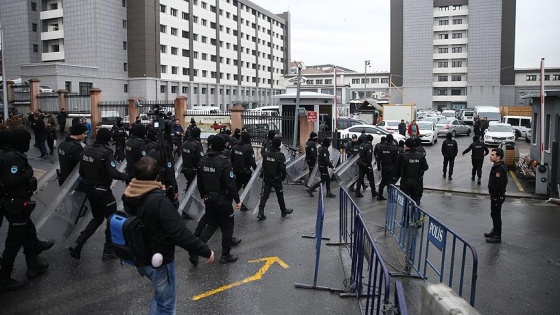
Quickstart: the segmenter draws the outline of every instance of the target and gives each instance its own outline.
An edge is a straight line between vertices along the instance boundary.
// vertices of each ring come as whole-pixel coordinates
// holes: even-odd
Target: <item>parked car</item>
[[[251,138],[259,140],[266,139],[269,131],[273,130],[279,133],[280,131],[278,127],[275,123],[271,122],[267,123],[245,124],[244,127],[251,136]]]
[[[454,110],[446,110],[442,111],[441,115],[445,116],[447,118],[456,118],[456,111]]]
[[[515,132],[510,124],[495,122],[491,121],[488,128],[485,132],[483,141],[487,145],[500,145],[504,141],[515,141]]]
[[[526,136],[526,142],[529,143],[532,141],[532,130],[531,128],[527,131]]]
[[[504,123],[510,124],[514,130],[516,137],[516,139],[521,137],[525,137],[525,139],[527,135],[527,131],[531,129],[532,117],[526,116],[503,116],[501,122]]]
[[[39,86],[39,92],[42,93],[53,93],[54,91],[53,89],[47,86]]]
[[[388,131],[398,133],[398,126],[400,123],[400,121],[398,120],[382,120],[377,126],[381,127]]]
[[[417,120],[417,122],[423,121],[427,121],[431,122],[435,124],[437,124],[437,122],[442,118],[435,116],[427,116],[429,117],[424,117],[421,119]]]
[[[397,133],[393,133],[381,127],[374,125],[356,125],[340,131],[341,139],[349,138],[353,135],[360,136],[363,129],[367,135],[368,134],[373,135],[372,145],[380,142],[382,137],[387,135],[392,134],[394,138],[397,142],[401,140],[405,141],[405,137]]]
[[[474,120],[475,114],[474,110],[464,110],[466,111],[462,111],[461,116],[460,115],[459,119],[462,120],[465,124],[472,125],[474,124]]]
[[[338,130],[341,130],[346,129],[355,125],[365,125],[366,123],[358,119],[348,118],[338,118]]]
[[[447,133],[452,133],[453,138],[457,135],[464,134],[469,136],[471,132],[471,128],[467,125],[466,125],[460,120],[452,118],[448,119],[443,119],[439,121],[436,125],[437,136],[446,136]]]
[[[435,125],[433,122],[429,121],[417,121],[417,124],[420,132],[419,133],[419,138],[421,139],[422,143],[426,143],[428,144],[433,145],[438,142],[437,141],[437,137]]]

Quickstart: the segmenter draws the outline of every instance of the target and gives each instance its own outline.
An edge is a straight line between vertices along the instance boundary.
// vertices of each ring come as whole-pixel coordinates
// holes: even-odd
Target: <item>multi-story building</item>
[[[512,105],[531,105],[533,101],[531,97],[526,97],[529,95],[538,95],[540,92],[540,69],[531,68],[529,69],[515,69],[515,103]],[[543,84],[546,90],[560,90],[560,68],[545,68],[545,72]]]
[[[421,108],[455,109],[485,105],[497,106],[503,104],[513,104],[515,100],[515,81],[514,68],[516,0],[436,0],[432,1],[416,0],[391,0],[391,68],[392,82],[397,86],[402,87],[403,94],[408,96]],[[394,98],[403,97],[399,94],[393,94]]]
[[[101,88],[103,100],[122,100],[131,96],[142,97],[148,100],[170,100],[179,95],[187,95],[189,106],[218,106],[225,109],[234,104],[252,106],[273,104],[272,95],[280,93],[279,82],[288,69],[290,57],[290,17],[288,12],[276,15],[247,0],[129,0],[113,1],[91,0],[86,2],[65,0],[3,0],[0,12],[6,46],[5,56],[7,77],[28,79],[35,77],[56,90],[64,88],[70,92],[87,94],[91,87]]]

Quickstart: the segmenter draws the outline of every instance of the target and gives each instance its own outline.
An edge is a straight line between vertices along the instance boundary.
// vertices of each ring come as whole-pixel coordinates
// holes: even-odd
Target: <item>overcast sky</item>
[[[292,60],[302,61],[307,65],[331,63],[360,72],[364,72],[364,60],[371,60],[371,67],[367,71],[389,71],[390,67],[390,0],[251,0],[256,4],[274,13],[291,12],[292,31],[291,48]],[[560,67],[560,23],[558,19],[560,0],[517,0],[516,45],[515,68],[539,68],[541,58],[545,58],[545,67]]]

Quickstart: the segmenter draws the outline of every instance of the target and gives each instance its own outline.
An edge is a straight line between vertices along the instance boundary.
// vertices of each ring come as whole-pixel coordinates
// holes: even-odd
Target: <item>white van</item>
[[[504,123],[510,124],[515,131],[516,138],[518,138],[523,137],[527,139],[527,131],[531,130],[532,117],[528,116],[503,116],[502,121]]]
[[[464,123],[469,125],[473,125],[474,123],[475,112],[472,110],[463,110],[460,118]]]
[[[247,110],[246,113],[253,115],[272,116],[279,116],[279,106],[263,106],[256,108]]]
[[[500,110],[498,107],[494,106],[476,106],[475,109],[475,113],[478,118],[482,120],[485,116],[486,117],[488,121],[493,121],[500,122],[501,120],[501,115]]]
[[[446,117],[447,118],[456,118],[456,111],[454,110],[446,110],[442,111],[441,115]]]

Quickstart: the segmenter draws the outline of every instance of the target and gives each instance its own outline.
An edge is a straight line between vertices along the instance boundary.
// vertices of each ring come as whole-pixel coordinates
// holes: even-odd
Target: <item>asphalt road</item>
[[[490,164],[488,160],[484,163],[482,186],[470,181],[470,156],[458,157],[452,182],[442,178],[440,146],[444,138],[439,138],[438,145],[426,147],[430,168],[425,177],[425,192],[421,206],[476,247],[479,257],[477,296],[476,308],[483,314],[557,314],[560,304],[557,281],[560,277],[560,254],[557,224],[560,218],[559,208],[533,197],[521,181],[519,187],[510,176],[508,195],[503,212],[504,228],[502,244],[486,244],[482,235],[491,228],[490,209],[486,185]],[[313,284],[315,263],[315,241],[301,236],[313,234],[315,226],[317,199],[308,197],[302,185],[285,185],[286,205],[295,209],[292,215],[282,219],[274,194],[269,200],[266,208],[267,220],[259,222],[252,213],[239,213],[236,217],[235,235],[244,241],[232,252],[240,257],[238,263],[192,267],[184,250],[178,248],[176,257],[177,277],[177,314],[359,314],[359,307],[355,299],[343,299],[333,292],[293,288],[295,283]],[[123,266],[117,261],[101,262],[104,233],[99,229],[84,247],[80,262],[71,258],[67,249],[59,244],[40,256],[51,265],[47,273],[30,281],[30,285],[20,291],[0,293],[0,314],[141,314],[147,312],[152,293],[150,283],[129,266]],[[367,196],[357,200],[370,230],[382,250],[384,259],[393,271],[401,271],[403,259],[393,239],[383,233],[386,203],[371,199]],[[347,274],[347,251],[337,247],[322,246],[317,285],[338,289],[343,288]],[[336,239],[338,234],[338,198],[326,198],[325,206],[324,236]],[[406,298],[412,315],[418,313],[419,293],[422,281],[414,279],[398,279],[405,281]],[[30,158],[37,174],[51,170],[54,161]],[[24,257],[19,254],[13,277],[23,280],[26,271]],[[220,235],[218,231],[208,244],[220,255]],[[471,137],[457,137],[461,152],[471,143]],[[522,156],[529,152],[528,145],[520,139],[517,143]],[[5,240],[6,228],[6,223],[0,229],[0,241]],[[28,156],[38,155],[33,147]],[[194,222],[187,222],[192,230]]]

